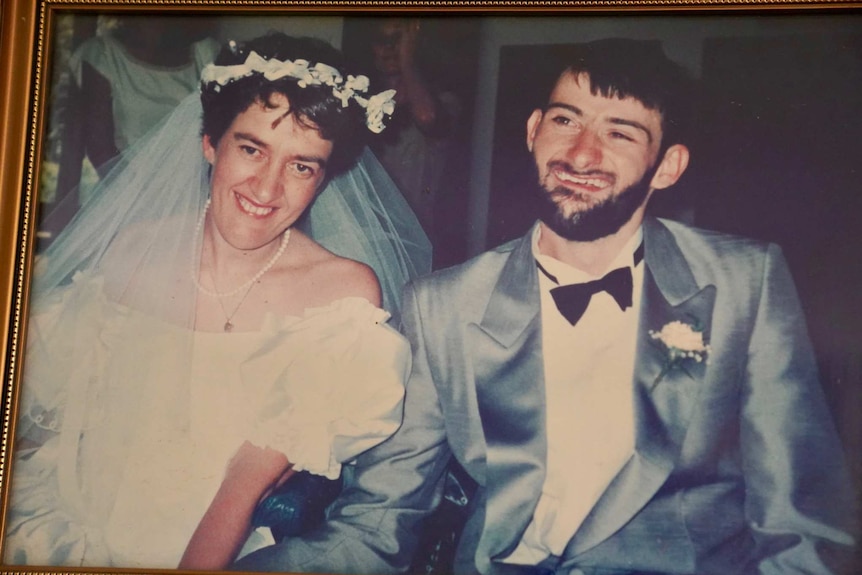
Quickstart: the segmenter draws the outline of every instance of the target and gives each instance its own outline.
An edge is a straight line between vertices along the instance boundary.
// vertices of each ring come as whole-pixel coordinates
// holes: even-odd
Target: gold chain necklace
[[[224,332],[231,332],[235,326],[231,321],[233,317],[237,312],[254,286],[256,282],[251,282],[239,302],[235,307],[232,313],[228,314],[223,302],[222,298],[227,296],[220,294],[215,296],[226,318],[223,328]],[[209,274],[214,286],[216,285],[214,276],[208,269],[208,274]]]

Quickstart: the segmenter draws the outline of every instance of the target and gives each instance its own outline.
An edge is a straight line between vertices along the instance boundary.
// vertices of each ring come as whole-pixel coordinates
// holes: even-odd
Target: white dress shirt
[[[520,564],[537,564],[551,555],[561,556],[566,546],[598,499],[634,451],[634,419],[632,386],[637,330],[643,279],[643,262],[634,267],[634,253],[642,242],[642,230],[637,232],[603,273],[593,276],[541,253],[539,249],[541,226],[537,226],[532,243],[534,256],[539,264],[562,285],[592,281],[617,268],[631,266],[633,277],[633,305],[623,312],[612,296],[605,292],[594,294],[582,318],[573,327],[559,312],[550,292],[557,284],[537,267],[541,294],[542,337],[547,419],[547,473],[538,505],[521,541],[505,562]]]

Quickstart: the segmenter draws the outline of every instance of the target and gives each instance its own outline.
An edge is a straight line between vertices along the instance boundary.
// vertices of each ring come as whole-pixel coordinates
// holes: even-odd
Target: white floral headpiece
[[[203,69],[201,79],[204,85],[216,83],[216,91],[228,83],[259,72],[268,80],[273,81],[286,77],[297,78],[299,87],[326,85],[331,87],[333,95],[340,99],[343,107],[347,107],[351,98],[365,110],[366,124],[369,130],[375,133],[381,133],[385,128],[383,121],[385,115],[391,115],[395,108],[394,97],[396,90],[388,90],[366,97],[369,86],[369,78],[363,75],[356,76],[348,75],[346,81],[337,69],[322,63],[313,64],[303,59],[281,61],[277,59],[265,59],[252,50],[243,64],[220,66],[211,63]]]

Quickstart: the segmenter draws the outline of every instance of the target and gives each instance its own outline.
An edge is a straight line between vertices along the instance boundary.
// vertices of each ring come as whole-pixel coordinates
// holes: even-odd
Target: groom
[[[838,573],[852,554],[852,500],[840,446],[821,391],[801,311],[786,264],[777,246],[699,230],[644,215],[650,197],[675,183],[687,168],[689,152],[682,139],[686,77],[658,48],[622,41],[602,41],[574,50],[543,107],[528,117],[526,143],[535,160],[537,189],[543,203],[538,223],[521,238],[459,266],[419,280],[405,291],[403,329],[412,342],[414,359],[402,427],[393,438],[359,458],[325,525],[302,540],[290,540],[247,557],[237,565],[244,569],[386,574],[408,569],[422,521],[439,503],[445,468],[453,456],[478,484],[455,558],[454,573],[685,574],[743,575],[747,574]]]

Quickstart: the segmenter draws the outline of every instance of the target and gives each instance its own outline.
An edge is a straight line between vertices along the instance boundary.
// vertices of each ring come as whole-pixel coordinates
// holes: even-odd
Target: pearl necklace
[[[192,280],[198,291],[208,296],[218,298],[221,307],[226,317],[226,321],[224,325],[224,331],[229,332],[234,328],[231,320],[250,292],[254,284],[274,265],[284,252],[289,243],[291,229],[289,228],[283,233],[279,248],[266,264],[250,279],[232,290],[225,292],[210,290],[202,285],[198,279],[197,264],[195,257],[197,253],[197,236],[203,236],[202,230],[206,215],[212,200],[208,198],[203,211],[196,225],[194,236],[195,240],[190,271]],[[221,300],[236,295],[245,290],[244,295],[232,313],[228,315]],[[211,279],[215,287],[215,279],[210,272]]]

